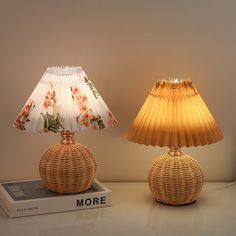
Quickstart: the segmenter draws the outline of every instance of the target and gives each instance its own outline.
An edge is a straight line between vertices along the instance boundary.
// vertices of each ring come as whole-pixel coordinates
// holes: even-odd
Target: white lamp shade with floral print
[[[79,131],[89,129],[103,129],[117,124],[117,121],[87,76],[81,67],[48,67],[38,84],[16,119],[14,123],[15,127],[20,129],[35,132],[46,132],[51,131],[55,132],[66,131]]]

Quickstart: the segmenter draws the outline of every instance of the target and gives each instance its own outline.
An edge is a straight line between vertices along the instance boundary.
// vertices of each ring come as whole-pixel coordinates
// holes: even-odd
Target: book
[[[5,211],[9,217],[17,217],[51,213],[76,210],[93,208],[111,206],[111,191],[107,187],[97,180],[95,180],[91,187],[87,190],[83,192],[74,194],[66,194],[56,193],[51,191],[44,188],[41,180],[37,179],[35,180],[29,180],[8,182],[4,182],[0,183],[0,204]]]

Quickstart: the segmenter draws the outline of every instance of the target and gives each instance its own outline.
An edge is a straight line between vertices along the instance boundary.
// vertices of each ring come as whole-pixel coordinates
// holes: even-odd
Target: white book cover
[[[81,193],[71,194],[62,194],[53,192],[46,189],[42,186],[41,180],[26,180],[24,181],[4,182],[0,183],[0,204],[2,207],[10,217],[17,217],[34,215],[50,213],[57,212],[77,210],[84,209],[111,206],[111,191],[104,185],[97,180],[95,180],[92,186],[87,190]]]

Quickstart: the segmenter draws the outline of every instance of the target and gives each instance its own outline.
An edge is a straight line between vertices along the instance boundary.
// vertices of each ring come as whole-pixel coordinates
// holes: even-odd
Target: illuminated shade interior
[[[223,135],[210,111],[209,110],[191,80],[172,79],[170,80],[161,80],[157,81],[140,110],[133,122],[128,132],[127,139],[136,143],[155,146],[168,147],[199,146],[214,143],[222,139]]]
[[[46,132],[51,131],[55,132],[66,131],[71,131],[91,129],[102,129],[116,125],[117,122],[115,118],[81,67],[49,67],[44,74],[28,100],[19,114],[14,123],[15,127],[20,129],[35,132]]]

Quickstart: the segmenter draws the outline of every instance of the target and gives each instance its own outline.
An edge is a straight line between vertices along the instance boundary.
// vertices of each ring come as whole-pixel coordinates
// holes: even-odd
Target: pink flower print
[[[109,110],[108,113],[108,124],[111,126],[113,126],[117,124],[117,120],[116,120],[113,115]]]
[[[82,105],[80,108],[80,110],[82,113],[86,112],[87,108],[86,106]]]
[[[78,87],[71,87],[71,92],[72,98],[76,105],[78,106],[80,113],[78,117],[76,117],[76,121],[82,125],[86,127],[90,127],[94,129],[98,128],[101,129],[105,128],[105,126],[100,116],[99,115],[97,116],[94,115],[92,109],[89,107],[88,102],[88,97],[87,99],[86,95],[82,95]]]
[[[29,116],[31,111],[35,106],[34,102],[32,101],[34,100],[30,100],[28,103],[22,110],[14,123],[14,125],[17,129],[18,128],[22,130],[23,130],[27,129],[25,127],[26,122],[29,122],[30,121]]]
[[[88,119],[89,117],[88,113],[84,113],[82,117],[82,119]]]
[[[43,106],[46,110],[48,107],[48,103],[45,101],[44,100]]]
[[[81,102],[83,103],[87,102],[87,97],[85,96],[81,96],[80,99]]]
[[[56,102],[56,94],[52,87],[51,88],[47,93],[44,100],[43,107],[43,108],[47,110],[49,106],[50,107],[54,107],[54,106]]]

